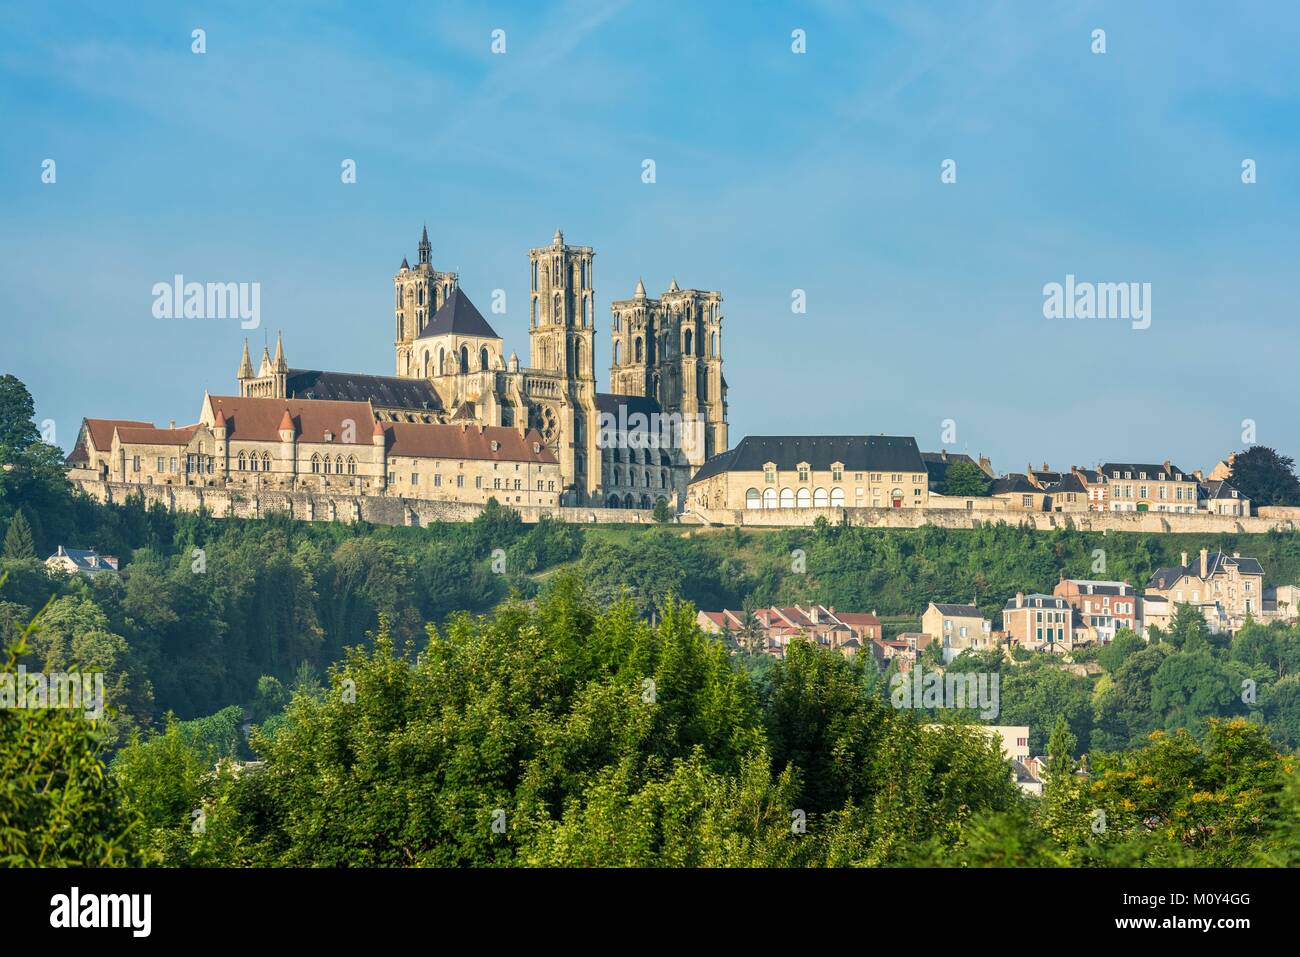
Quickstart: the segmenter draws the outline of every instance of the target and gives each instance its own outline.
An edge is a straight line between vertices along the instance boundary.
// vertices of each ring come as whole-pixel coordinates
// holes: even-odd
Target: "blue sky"
[[[879,433],[915,435],[923,448],[939,448],[943,420],[956,420],[956,449],[989,454],[998,470],[1167,458],[1191,470],[1241,446],[1241,420],[1254,419],[1259,441],[1300,457],[1295,381],[1300,152],[1300,5],[1256,2],[686,3],[266,3],[0,4],[0,368],[24,379],[66,448],[83,416],[195,420],[203,391],[232,392],[243,335],[237,321],[155,320],[150,288],[180,272],[190,280],[260,282],[263,318],[253,348],[282,328],[291,366],[392,374],[392,275],[428,221],[435,267],[460,270],[462,287],[486,314],[493,288],[507,290],[508,315],[488,318],[527,362],[527,252],[562,226],[568,241],[596,247],[598,374],[607,387],[609,302],[629,296],[640,275],[653,296],[670,283],[722,291],[732,434]],[[1043,318],[1043,285],[1065,279],[1152,283],[1152,324]],[[339,182],[344,158],[357,160],[358,183]],[[192,29],[207,31],[207,54],[190,52]],[[56,159],[57,184],[41,184],[43,159]],[[1257,161],[1258,183],[1241,184],[1244,158]],[[791,313],[792,289],[806,290],[807,314]],[[956,160],[957,183],[940,183],[940,163]],[[1090,52],[1093,29],[1106,30],[1106,54]],[[506,30],[506,55],[490,53],[495,28]],[[807,53],[791,53],[793,29],[806,30]],[[656,160],[657,183],[641,182],[643,159]]]

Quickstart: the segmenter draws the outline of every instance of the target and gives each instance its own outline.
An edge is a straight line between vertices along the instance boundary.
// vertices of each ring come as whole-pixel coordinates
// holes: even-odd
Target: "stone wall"
[[[1274,530],[1292,532],[1300,525],[1300,517],[1261,516],[1247,517],[1224,516],[1207,513],[1108,512],[1022,512],[997,509],[873,508],[827,508],[731,510],[693,509],[702,520],[712,524],[763,527],[787,527],[810,526],[821,516],[834,525],[846,521],[851,525],[876,528],[915,528],[926,525],[967,530],[985,524],[1028,525],[1039,530],[1063,528],[1072,523],[1077,530],[1152,533],[1262,533]]]
[[[132,494],[141,495],[147,507],[156,501],[171,511],[196,511],[205,506],[215,517],[258,518],[279,512],[303,521],[365,522],[388,525],[424,526],[436,522],[469,522],[484,510],[483,504],[376,496],[334,495],[308,491],[252,491],[191,486],[161,486],[74,479],[72,483],[98,502],[122,503]],[[512,506],[526,522],[533,523],[544,515],[582,524],[637,524],[654,523],[650,510],[577,507]]]

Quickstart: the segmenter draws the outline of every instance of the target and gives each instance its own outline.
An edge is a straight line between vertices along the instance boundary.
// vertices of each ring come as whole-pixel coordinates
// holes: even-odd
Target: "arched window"
[[[350,455],[347,461],[347,468],[348,474],[355,475],[357,472],[357,462],[354,456]]]
[[[447,371],[446,366],[446,358],[445,349],[440,348],[439,352],[438,373],[440,375],[445,375]]]
[[[817,488],[814,493],[813,501],[814,507],[827,507],[829,504],[828,492],[823,488]]]
[[[685,332],[684,343],[684,354],[688,356],[692,354],[693,338],[693,332],[688,328]]]
[[[264,452],[262,458],[262,471],[267,472],[271,471],[271,461],[269,453]]]
[[[341,455],[336,457],[335,463],[336,469],[335,469],[338,474],[344,474],[344,465],[343,460]]]
[[[632,495],[629,493],[624,496],[624,507],[630,509],[635,508],[635,502]]]
[[[759,509],[761,504],[760,493],[756,488],[748,488],[745,494],[745,505],[746,509]]]
[[[238,455],[238,470],[242,471],[246,470],[246,458],[245,454],[242,450]]]
[[[460,367],[459,371],[463,373],[469,371],[469,354],[467,346],[462,346],[460,352]]]
[[[419,287],[417,295],[417,301],[419,305],[424,305],[425,299],[425,292],[423,287]]]
[[[612,473],[613,477],[612,484],[616,486],[621,484],[621,473],[619,468],[615,467]]]
[[[832,507],[843,507],[845,500],[843,489],[836,487],[831,489],[830,498],[830,503]]]
[[[324,458],[324,474],[331,474],[332,470],[332,464],[331,460],[327,454]]]
[[[575,342],[574,347],[574,371],[579,371],[583,368],[582,350],[582,346],[581,342]]]
[[[553,302],[553,307],[554,305],[552,320],[553,323],[561,323],[562,319],[562,299],[559,293],[555,294]],[[559,281],[557,276],[557,282]]]
[[[635,338],[635,362],[640,363],[643,357],[643,350],[642,341],[640,337]]]
[[[763,495],[763,507],[767,509],[773,509],[777,507],[777,494],[775,489],[769,487],[764,490]]]
[[[320,456],[317,454],[313,454],[311,460],[311,473],[319,473],[321,467]]]
[[[795,506],[795,496],[793,490],[787,487],[782,489],[780,493],[780,508],[790,508]]]
[[[614,365],[618,366],[621,362],[621,343],[615,341],[613,354],[614,358]]]
[[[802,508],[808,508],[811,504],[811,495],[809,491],[805,486],[798,489],[796,499],[797,507]]]
[[[486,347],[482,347],[480,350],[480,368],[483,370],[489,370],[489,354]]]
[[[428,352],[425,352],[423,356],[423,378],[430,378],[430,357]]]
[[[710,357],[716,357],[719,355],[718,348],[718,334],[715,332],[711,334],[710,351]]]

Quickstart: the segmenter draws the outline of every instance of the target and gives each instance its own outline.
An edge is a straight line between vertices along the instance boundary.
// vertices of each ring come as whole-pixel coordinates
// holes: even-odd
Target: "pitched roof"
[[[1108,480],[1114,481],[1113,475],[1115,471],[1119,471],[1122,479],[1125,472],[1130,473],[1130,480],[1134,479],[1141,473],[1145,472],[1149,480],[1174,481],[1173,472],[1180,476],[1180,481],[1195,481],[1194,477],[1174,465],[1133,463],[1102,463],[1100,470]],[[1163,477],[1166,472],[1170,473],[1167,478]]]
[[[840,462],[847,471],[871,471],[924,473],[927,469],[913,437],[867,435],[863,436],[747,436],[733,449],[707,460],[696,473],[692,481],[697,481],[725,471],[761,471],[765,463],[772,462],[781,470],[794,470],[799,463],[806,462],[815,470],[826,471],[833,463]]]
[[[1200,576],[1200,560],[1198,555],[1185,566],[1174,566],[1158,569],[1152,576],[1146,587],[1164,589],[1171,587],[1180,577],[1187,576],[1207,580],[1224,568],[1235,566],[1240,574],[1264,576],[1262,566],[1257,559],[1246,557],[1235,557],[1216,550],[1207,554],[1206,572],[1205,576]]]
[[[132,427],[120,426],[115,430],[122,444],[170,445],[184,446],[189,443],[198,427],[197,424],[175,429],[163,429],[150,427]]]
[[[510,427],[445,424],[403,423],[382,423],[390,455],[410,457],[530,462],[538,464],[555,464],[559,461],[548,448],[536,430],[531,430],[525,435]]]
[[[417,339],[422,339],[449,334],[487,338],[500,338],[483,316],[459,287],[455,287],[444,303],[434,315]]]
[[[95,448],[100,451],[110,449],[114,428],[121,427],[153,428],[153,422],[135,420],[96,419],[86,418],[83,423],[90,435]]]
[[[295,369],[289,371],[286,383],[286,392],[292,398],[338,401],[368,402],[382,408],[419,410],[442,410],[442,401],[428,380],[353,373]]]
[[[990,487],[989,494],[994,495],[1012,493],[1040,493],[1044,491],[1031,483],[1025,475],[1018,473],[1012,473],[995,480]]]
[[[291,399],[263,397],[209,396],[204,421],[214,421],[218,410],[225,414],[228,440],[280,442],[279,427],[287,409],[300,441],[315,443],[324,442],[326,433],[332,433],[334,441],[341,442],[350,421],[357,442],[366,442],[375,416],[368,402]]]
[[[944,615],[958,617],[981,617],[977,606],[969,604],[931,603]]]

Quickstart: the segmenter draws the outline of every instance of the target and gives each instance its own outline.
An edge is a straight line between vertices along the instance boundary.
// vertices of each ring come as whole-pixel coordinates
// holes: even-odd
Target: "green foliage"
[[[942,493],[948,496],[982,496],[987,495],[992,482],[985,472],[973,461],[959,460],[952,463],[946,470]]]
[[[1262,446],[1255,446],[1236,454],[1232,464],[1231,484],[1250,500],[1253,506],[1267,506],[1276,505],[1289,506],[1300,505],[1300,482],[1295,473],[1295,462],[1293,458],[1281,455],[1273,449]]]
[[[22,509],[18,509],[11,521],[4,537],[3,554],[6,559],[16,561],[30,560],[36,557],[34,544],[30,525]]]

